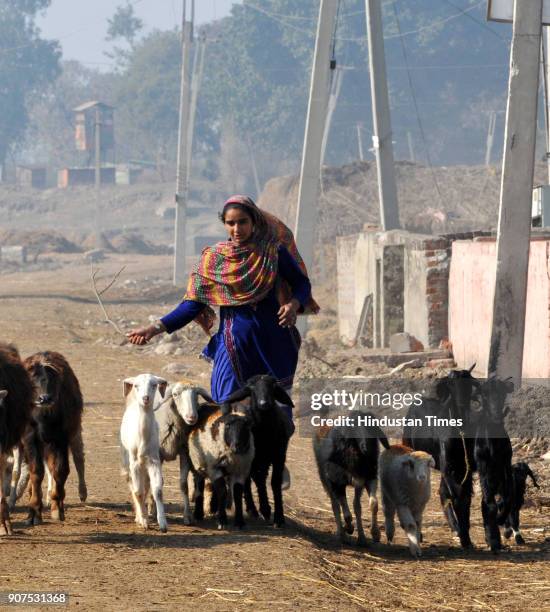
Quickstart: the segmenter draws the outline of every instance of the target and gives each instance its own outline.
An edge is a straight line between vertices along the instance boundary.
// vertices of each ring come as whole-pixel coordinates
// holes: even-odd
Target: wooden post
[[[488,373],[502,379],[512,377],[516,389],[521,383],[531,220],[531,206],[534,170],[537,110],[542,24],[542,0],[515,0],[509,84],[497,242],[496,277]]]

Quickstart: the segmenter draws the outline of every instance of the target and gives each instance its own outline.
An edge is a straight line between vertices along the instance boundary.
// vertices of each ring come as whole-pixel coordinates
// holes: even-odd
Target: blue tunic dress
[[[211,381],[211,394],[215,402],[223,402],[235,391],[243,387],[247,379],[257,374],[268,374],[274,376],[284,388],[291,388],[296,370],[301,339],[296,327],[285,328],[279,325],[277,312],[280,308],[274,286],[264,299],[253,305],[231,306],[220,306],[220,327],[203,351],[203,355],[214,363]],[[304,275],[296,262],[284,246],[278,248],[278,275],[288,282],[292,290],[292,297],[298,300],[303,307],[311,295],[311,287],[309,279]],[[185,300],[161,320],[169,333],[181,328],[194,319],[205,308],[204,304],[189,300]]]

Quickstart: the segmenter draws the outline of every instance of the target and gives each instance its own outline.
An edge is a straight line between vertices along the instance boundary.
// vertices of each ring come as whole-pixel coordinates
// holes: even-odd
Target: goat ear
[[[165,396],[166,391],[168,383],[166,382],[168,381],[162,381],[164,382],[159,382],[158,386],[158,390],[162,398],[166,397]]]
[[[534,474],[528,466],[527,470],[527,474],[531,479],[533,483],[533,484],[536,488],[540,488],[539,484],[538,483]]]
[[[123,397],[127,397],[133,387],[135,378],[126,378],[123,382]]]
[[[435,461],[433,457],[430,457],[428,464],[430,468],[435,468]]]
[[[213,399],[211,397],[208,393],[207,391],[202,388],[198,388],[197,390],[197,394],[201,397],[207,402],[210,403],[214,403]]]
[[[1,390],[0,391],[0,400],[4,399],[8,394],[8,391],[4,389],[3,389]]]
[[[289,406],[294,407],[294,404],[291,399],[287,393],[280,385],[276,384],[274,388],[274,398],[281,403]]]
[[[226,399],[225,402],[230,404],[231,403],[239,401],[251,396],[251,390],[249,386],[246,386],[241,389],[237,390]]]

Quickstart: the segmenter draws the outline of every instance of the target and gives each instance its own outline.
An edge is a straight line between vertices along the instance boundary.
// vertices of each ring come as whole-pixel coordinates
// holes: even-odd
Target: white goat
[[[199,396],[204,398],[208,403],[213,401],[205,390],[197,386],[191,381],[185,380],[169,385],[166,390],[166,398],[155,412],[155,417],[159,427],[160,449],[160,461],[174,461],[179,455],[180,467],[180,488],[183,500],[183,516],[185,525],[190,525],[193,521],[189,500],[188,477],[190,470],[196,475],[189,458],[188,449],[188,436],[191,428],[198,421]],[[195,477],[195,490],[198,483]]]
[[[414,451],[405,445],[395,445],[382,452],[380,459],[380,478],[385,519],[387,541],[391,544],[395,531],[394,518],[396,510],[403,530],[405,530],[409,543],[409,550],[414,557],[421,557],[420,541],[422,543],[422,514],[431,494],[430,480],[431,468],[435,467],[435,462],[432,456],[423,451]]]
[[[150,486],[155,502],[160,532],[167,532],[167,526],[162,496],[163,481],[159,451],[159,429],[154,416],[154,398],[158,387],[160,395],[164,397],[167,381],[152,374],[141,374],[135,377],[124,379],[124,396],[126,400],[126,407],[121,424],[120,435],[123,470],[130,488],[136,516],[135,521],[144,528],[148,527],[146,502]]]

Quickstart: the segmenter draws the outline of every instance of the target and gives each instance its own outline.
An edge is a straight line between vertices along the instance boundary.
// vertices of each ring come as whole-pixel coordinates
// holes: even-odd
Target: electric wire
[[[401,46],[404,60],[407,70],[408,82],[417,120],[419,130],[424,147],[426,157],[434,183],[435,188],[438,194],[440,205],[443,205],[443,199],[439,184],[434,170],[428,145],[420,114],[411,74],[408,68],[409,63],[404,40],[400,37]],[[395,18],[398,31],[399,33],[401,30],[401,26],[396,5],[396,0],[392,0],[392,7]]]

